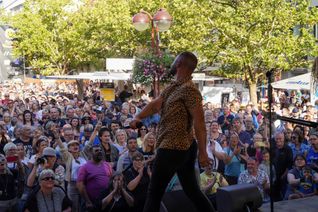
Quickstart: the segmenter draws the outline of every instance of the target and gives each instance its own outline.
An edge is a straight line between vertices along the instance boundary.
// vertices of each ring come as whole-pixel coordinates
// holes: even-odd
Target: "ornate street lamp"
[[[133,16],[132,21],[134,26],[136,30],[141,31],[143,31],[149,28],[150,24],[148,23],[151,23],[151,36],[152,46],[153,52],[159,56],[160,52],[159,45],[160,41],[159,40],[159,32],[163,32],[168,30],[170,27],[172,22],[172,18],[170,14],[164,9],[159,9],[155,15],[153,16],[149,13],[143,10],[142,10],[137,14]],[[156,74],[153,77],[153,81],[154,97],[160,96],[159,95],[159,76],[160,75]]]

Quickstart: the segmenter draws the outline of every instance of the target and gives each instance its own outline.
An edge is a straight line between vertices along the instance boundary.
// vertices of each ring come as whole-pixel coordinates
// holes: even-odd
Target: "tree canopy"
[[[202,54],[208,58],[211,62],[216,62],[221,64],[221,69],[219,73],[231,78],[242,78],[249,84],[251,99],[256,104],[256,85],[259,80],[265,78],[265,73],[272,69],[277,71],[288,70],[308,66],[309,59],[317,54],[317,50],[316,39],[313,35],[314,25],[318,23],[318,14],[316,8],[310,8],[310,1],[304,0],[293,0],[289,1],[281,0],[267,0],[231,1],[222,0],[220,1],[209,1],[209,7],[210,9],[208,19],[211,32],[207,38],[209,40],[203,48]]]
[[[237,78],[244,79],[252,90],[251,94],[252,100],[255,104],[256,94],[255,90],[257,82],[264,77],[265,72],[271,69],[281,71],[301,67],[306,67],[310,58],[317,55],[316,39],[313,35],[313,27],[318,21],[317,9],[310,6],[311,1],[307,0],[209,0],[176,0],[172,1],[166,0],[119,0],[115,1],[109,0],[98,1],[86,0],[77,5],[72,4],[73,0],[27,0],[22,11],[11,18],[9,23],[16,29],[14,54],[20,56],[24,55],[28,64],[33,67],[48,70],[47,74],[54,73],[64,74],[73,69],[80,69],[90,64],[94,64],[98,68],[104,67],[105,57],[132,57],[139,51],[151,46],[151,29],[141,33],[133,28],[131,21],[132,16],[142,9],[154,15],[159,8],[166,8],[173,18],[173,24],[167,32],[160,33],[160,46],[163,50],[167,49],[173,55],[185,50],[196,52],[201,61],[207,65],[220,64],[222,68],[215,73],[231,78]]]

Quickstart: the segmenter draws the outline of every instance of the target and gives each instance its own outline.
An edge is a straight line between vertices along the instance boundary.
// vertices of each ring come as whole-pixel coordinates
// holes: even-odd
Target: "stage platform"
[[[286,201],[276,202],[274,204],[274,212],[317,212],[318,210],[318,196],[314,196],[312,197],[307,197],[309,198],[290,200]],[[270,212],[270,203],[265,203],[267,204],[263,204],[259,211],[264,212]]]

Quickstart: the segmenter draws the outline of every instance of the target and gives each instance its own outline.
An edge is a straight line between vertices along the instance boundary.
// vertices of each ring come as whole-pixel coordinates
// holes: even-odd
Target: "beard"
[[[177,71],[177,69],[175,65],[173,64],[170,70],[170,75],[175,76]]]
[[[102,159],[102,153],[98,154],[97,154],[93,156],[93,160],[96,162],[100,162]]]
[[[171,66],[170,70],[169,74],[170,72],[170,75],[175,76],[177,72],[177,68],[178,58],[178,56],[174,61]]]

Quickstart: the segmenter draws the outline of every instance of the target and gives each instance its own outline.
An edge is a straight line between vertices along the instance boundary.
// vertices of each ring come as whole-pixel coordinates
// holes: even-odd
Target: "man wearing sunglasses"
[[[70,212],[71,210],[72,203],[67,196],[64,190],[60,187],[55,185],[55,176],[54,172],[50,169],[44,169],[40,174],[38,179],[40,187],[34,190],[30,195],[24,207],[24,211],[28,212],[49,211],[57,211]]]

